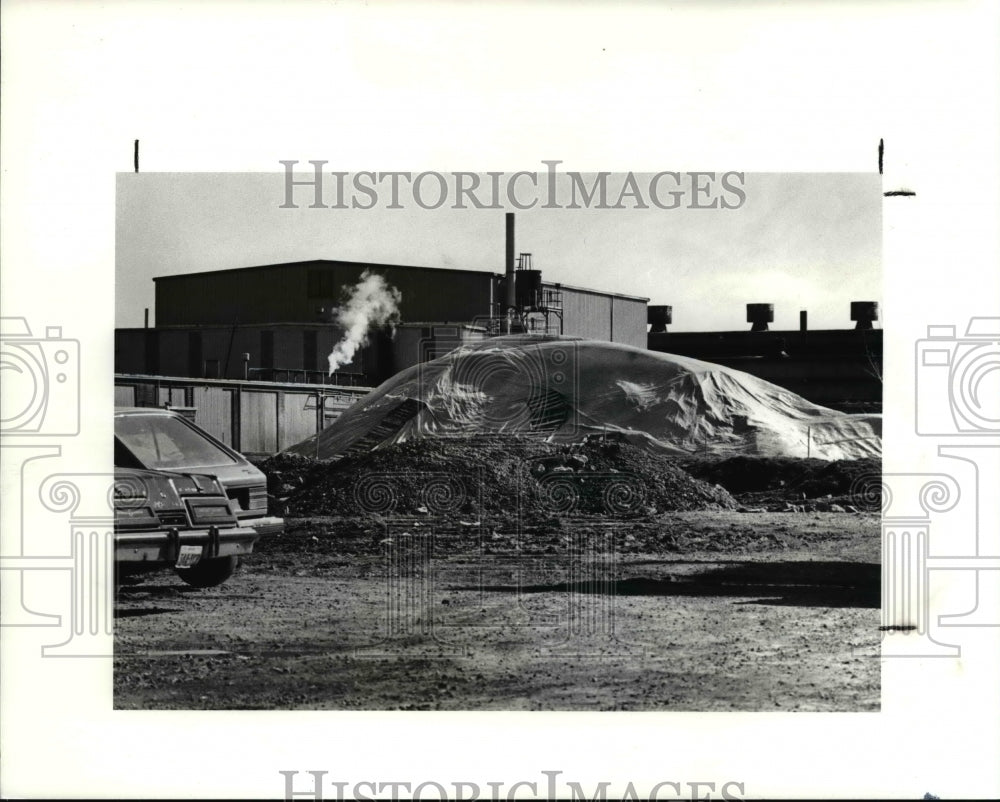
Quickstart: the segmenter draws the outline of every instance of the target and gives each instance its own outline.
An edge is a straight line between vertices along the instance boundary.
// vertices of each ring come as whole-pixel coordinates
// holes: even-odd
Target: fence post
[[[238,381],[235,386],[233,414],[233,449],[242,454],[242,434],[241,430],[242,416],[242,404],[241,395],[242,387]]]
[[[317,460],[319,459],[319,436],[323,426],[325,407],[325,398],[322,390],[317,390],[316,393],[317,402],[316,407],[316,425],[314,441],[315,449],[314,455]]]

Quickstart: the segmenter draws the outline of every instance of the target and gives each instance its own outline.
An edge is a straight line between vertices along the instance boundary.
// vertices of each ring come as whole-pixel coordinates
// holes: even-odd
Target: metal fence
[[[331,423],[357,400],[369,393],[372,388],[254,381],[220,380],[117,374],[115,378],[115,406],[161,406],[185,407],[192,410],[195,423],[220,440],[241,453],[255,455],[274,454],[317,433]]]

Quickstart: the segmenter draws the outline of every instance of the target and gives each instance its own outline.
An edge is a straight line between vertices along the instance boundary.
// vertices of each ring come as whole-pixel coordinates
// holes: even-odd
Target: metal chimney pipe
[[[505,266],[506,288],[506,311],[515,307],[515,213],[506,213],[505,217],[506,225],[506,261]]]
[[[807,331],[807,310],[800,310],[799,320],[800,326],[800,331]]]
[[[149,328],[149,309],[148,307],[144,309],[144,328],[147,329]]]

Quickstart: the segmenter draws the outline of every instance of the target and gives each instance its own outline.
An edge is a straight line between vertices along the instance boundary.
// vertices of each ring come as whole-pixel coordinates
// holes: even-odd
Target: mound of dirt
[[[621,437],[592,437],[578,443],[559,444],[518,436],[484,436],[457,438],[424,438],[402,442],[326,464],[319,463],[303,472],[305,484],[286,500],[286,514],[293,516],[341,515],[350,516],[422,516],[477,521],[483,516],[520,517],[534,520],[579,515],[630,518],[670,511],[709,509],[734,509],[738,504],[726,490],[691,476],[670,457],[648,451]]]
[[[263,458],[249,458],[267,477],[267,494],[277,497],[286,497],[312,483],[314,477],[322,472],[329,462],[286,452]]]
[[[741,371],[693,359],[613,343],[563,338],[499,337],[456,349],[437,359],[403,370],[360,400],[320,434],[288,449],[295,453],[326,458],[355,454],[414,439],[496,434],[531,434],[566,444],[596,433],[617,432],[672,455],[814,457],[827,460],[881,456],[881,416],[853,415],[818,406],[785,389]]]
[[[807,502],[818,500],[831,504],[863,510],[878,510],[881,506],[881,460],[874,458],[828,461],[808,459],[769,458],[743,456],[719,460],[684,460],[681,464],[692,475],[708,482],[722,486],[746,506],[763,506],[769,509],[782,509],[788,504],[803,504],[807,510],[816,506]]]

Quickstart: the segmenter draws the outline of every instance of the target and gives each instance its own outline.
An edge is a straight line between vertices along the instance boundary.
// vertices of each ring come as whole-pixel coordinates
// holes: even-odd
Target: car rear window
[[[126,415],[115,418],[115,430],[116,444],[115,455],[116,465],[127,467],[132,466],[118,447],[119,442],[144,467],[150,469],[171,469],[195,466],[212,466],[237,463],[237,460],[217,446],[198,431],[178,418],[164,415]]]

